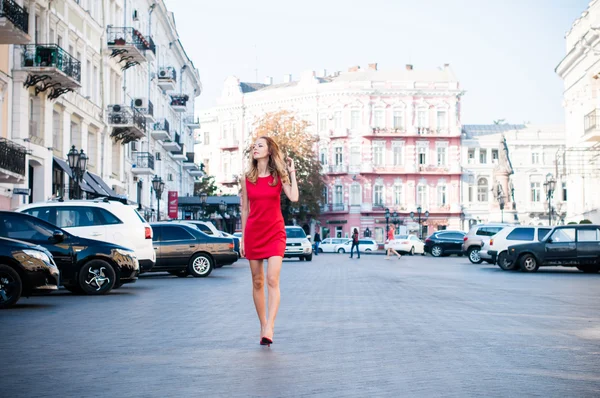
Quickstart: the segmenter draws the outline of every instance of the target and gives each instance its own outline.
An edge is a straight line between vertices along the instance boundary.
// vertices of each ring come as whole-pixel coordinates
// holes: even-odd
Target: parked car
[[[418,238],[417,236],[413,235],[395,235],[393,239],[384,245],[384,249],[386,250],[390,247],[399,252],[408,253],[413,256],[416,253],[420,254],[425,255],[425,243]]]
[[[552,227],[544,226],[515,226],[505,228],[490,238],[489,243],[483,246],[481,251],[487,250],[488,256],[504,270],[511,270],[517,268],[518,265],[508,262],[508,246],[523,243],[527,243],[537,241],[542,241],[545,236],[552,230]]]
[[[59,271],[49,252],[40,246],[21,241],[0,237],[0,309],[8,308],[17,303],[21,296],[28,297],[37,293],[54,291],[58,289],[59,277]]]
[[[494,235],[510,224],[494,223],[492,224],[477,224],[472,227],[463,239],[462,252],[467,255],[470,261],[475,264],[479,264],[485,260],[488,263],[493,264],[491,257],[488,257],[487,253],[481,253],[480,251],[484,244],[489,242],[490,237]]]
[[[327,239],[323,239],[319,245],[319,253],[335,253],[336,251],[336,247],[350,240],[351,239],[345,238],[325,238]]]
[[[536,272],[540,266],[567,266],[576,267],[580,270],[587,273],[596,273],[600,271],[600,226],[587,224],[580,225],[568,225],[555,227],[540,241],[508,246],[508,261],[519,266],[523,272]]]
[[[181,277],[191,275],[195,277],[206,277],[210,275],[213,269],[234,263],[238,258],[232,239],[208,235],[198,229],[194,225],[183,223],[160,222],[151,224],[154,231],[153,242],[157,255],[157,261],[151,272],[165,271]]]
[[[99,199],[95,200],[72,200],[68,201],[56,200],[31,204],[22,207],[16,211],[34,216],[59,227],[76,236],[111,243],[131,249],[135,252],[140,265],[140,272],[145,272],[151,269],[154,265],[156,258],[152,244],[152,229],[136,209],[120,202],[106,199]]]
[[[441,230],[433,233],[425,239],[425,252],[430,254],[435,257],[446,256],[453,254],[462,255],[464,250],[462,248],[464,240],[466,234],[461,231]]]
[[[52,254],[55,262],[61,274],[60,283],[70,292],[95,295],[108,293],[112,288],[117,288],[126,283],[131,283],[137,280],[139,272],[139,263],[133,250],[115,244],[79,237],[40,219],[26,214],[16,212],[0,211],[0,237],[16,239],[39,245]]]
[[[299,260],[312,261],[312,245],[305,232],[301,227],[293,226],[285,226],[286,238],[286,247],[284,255],[285,258],[292,258],[297,257]]]
[[[233,240],[234,244],[234,250],[238,255],[239,258],[241,256],[240,249],[240,238],[236,236],[223,231],[219,231],[221,237],[230,238]]]
[[[378,250],[379,244],[375,240],[369,239],[359,239],[359,249],[364,252],[373,252]],[[352,240],[348,240],[348,241],[338,245],[335,247],[335,251],[339,253],[343,253],[350,252],[352,243]]]
[[[196,226],[199,230],[210,236],[222,236],[221,233],[212,222],[207,221],[195,220],[187,220],[180,219],[176,220],[167,220],[170,222],[181,223],[192,224]]]

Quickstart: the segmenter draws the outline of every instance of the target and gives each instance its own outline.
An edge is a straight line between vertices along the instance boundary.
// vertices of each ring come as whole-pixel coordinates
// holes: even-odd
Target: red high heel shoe
[[[262,337],[261,342],[260,340],[260,345],[266,345],[270,347],[271,344],[273,344],[273,341],[270,339],[266,337]]]

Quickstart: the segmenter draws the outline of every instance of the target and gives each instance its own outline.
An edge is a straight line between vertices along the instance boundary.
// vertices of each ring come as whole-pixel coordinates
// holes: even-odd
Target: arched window
[[[477,185],[478,195],[478,202],[487,202],[488,200],[488,191],[489,193],[488,180],[485,178],[479,178],[478,181]]]

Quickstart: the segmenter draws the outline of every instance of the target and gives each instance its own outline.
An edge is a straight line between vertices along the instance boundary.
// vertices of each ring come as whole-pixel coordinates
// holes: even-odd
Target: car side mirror
[[[60,230],[55,230],[53,234],[53,240],[56,242],[62,242],[64,239],[64,232]]]
[[[548,238],[547,241],[547,243],[553,243],[553,242],[552,238]]]

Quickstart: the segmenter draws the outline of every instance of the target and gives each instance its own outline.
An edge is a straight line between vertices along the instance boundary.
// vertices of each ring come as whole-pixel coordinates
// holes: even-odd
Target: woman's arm
[[[241,222],[242,236],[240,240],[240,251],[241,257],[245,257],[244,241],[245,233],[245,227],[246,223],[249,213],[249,205],[247,196],[246,185],[246,178],[243,174],[241,185]]]
[[[285,194],[291,202],[297,202],[299,199],[299,194],[297,182],[296,177],[296,172],[293,160],[289,156],[287,160],[288,166],[288,171],[290,180],[290,184],[283,184],[283,189]]]

